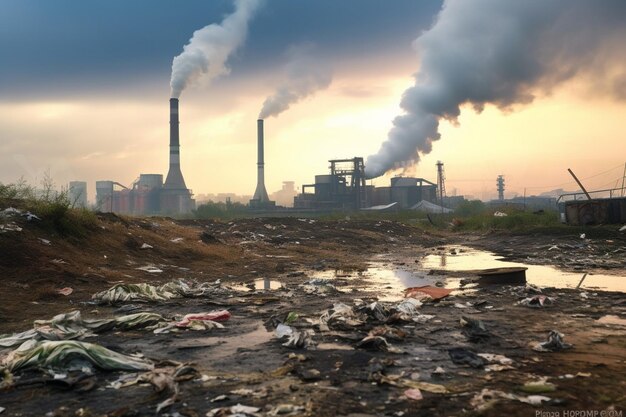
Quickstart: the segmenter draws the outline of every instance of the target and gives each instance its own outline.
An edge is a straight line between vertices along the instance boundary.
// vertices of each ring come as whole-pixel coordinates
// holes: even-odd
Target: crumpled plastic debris
[[[313,345],[312,337],[313,335],[313,331],[309,329],[303,330],[299,330],[291,326],[280,324],[276,327],[275,333],[278,339],[288,339],[281,345],[283,346],[296,349],[305,349]]]
[[[356,344],[356,348],[358,348],[373,351],[379,351],[393,353],[403,353],[403,351],[389,344],[385,338],[381,336],[368,335]]]
[[[494,212],[493,216],[496,217],[506,217],[509,215],[503,212],[497,211],[495,212]]]
[[[146,283],[134,284],[117,284],[111,288],[93,295],[92,299],[103,304],[113,304],[121,302],[134,301],[163,301],[175,298],[198,297],[209,294],[218,295],[224,295],[228,293],[228,290],[220,285],[219,281],[212,283],[198,283],[180,279],[158,286],[154,286]]]
[[[206,413],[206,417],[226,417],[230,416],[243,417],[255,417],[259,416],[258,412],[260,411],[260,408],[238,404],[233,406],[229,407],[216,408],[211,410]]]
[[[322,314],[320,318],[320,324],[319,326],[321,330],[326,331],[331,327],[335,329],[344,330],[349,330],[356,326],[360,326],[364,324],[364,319],[361,315],[357,315],[354,311],[352,307],[342,303],[335,303],[333,307]]]
[[[35,320],[33,329],[20,333],[0,338],[0,347],[12,347],[17,346],[28,340],[33,340],[37,341],[46,340],[63,340],[80,339],[91,336],[95,333],[98,333],[114,329],[127,330],[138,328],[154,326],[166,320],[160,315],[155,313],[143,312],[113,318],[103,319],[83,319],[80,311],[76,310],[68,313],[63,313],[55,316],[50,320]]]
[[[407,334],[402,330],[398,329],[394,327],[386,326],[380,326],[372,329],[369,333],[370,336],[381,336],[385,338],[390,340],[401,341],[405,339]]]
[[[178,327],[189,327],[192,321],[208,321],[217,322],[226,321],[231,318],[231,314],[226,310],[215,310],[210,312],[197,313],[193,313],[185,315],[182,320],[174,324]]]
[[[154,247],[146,243],[143,243],[140,248],[141,249],[151,249]]]
[[[475,368],[480,368],[484,367],[487,363],[486,359],[478,355],[474,352],[464,348],[453,348],[448,350],[448,353],[451,359],[455,364],[468,365]]]
[[[58,289],[56,292],[61,295],[68,296],[72,294],[73,292],[73,288],[69,287],[63,287],[65,288]]]
[[[543,295],[539,294],[532,297],[526,298],[518,302],[518,304],[534,308],[539,308],[552,305],[554,303],[554,299],[550,297]]]
[[[477,320],[470,318],[466,316],[461,316],[460,323],[463,327],[462,333],[467,337],[470,342],[477,343],[482,342],[486,340],[491,337],[491,335],[481,320]]]
[[[481,412],[488,410],[501,400],[512,400],[521,402],[532,405],[540,405],[544,402],[550,401],[551,399],[545,396],[533,395],[525,397],[496,390],[491,390],[486,388],[477,394],[470,400],[470,404],[476,411]]]
[[[424,295],[434,300],[438,300],[447,297],[454,290],[449,289],[431,286],[422,286],[418,287],[414,287],[408,288],[404,290],[405,297],[410,298],[424,299]]]
[[[163,270],[152,265],[146,265],[148,266],[144,266],[136,268],[138,270],[144,271],[150,273],[162,273],[163,271]]]
[[[23,229],[19,226],[13,222],[10,222],[6,224],[0,224],[0,233],[12,232],[13,231],[17,232],[21,232]]]
[[[339,290],[332,284],[331,280],[323,279],[313,279],[308,281],[301,286],[304,292],[308,294],[321,296],[325,297],[326,295],[339,292]]]
[[[154,368],[153,364],[145,359],[130,356],[115,352],[96,344],[71,340],[67,341],[46,341],[40,342],[30,341],[25,343],[16,350],[11,352],[2,362],[2,366],[13,372],[22,369],[37,367],[43,368],[62,369],[70,368],[76,363],[82,364],[86,361],[101,369],[106,370],[146,371]]]
[[[412,388],[404,391],[404,395],[409,399],[418,401],[423,399],[422,392],[418,389]]]
[[[538,343],[532,349],[539,352],[552,352],[559,351],[572,348],[574,345],[564,343],[563,339],[564,335],[555,330],[551,330],[548,336],[547,341]]]
[[[299,406],[291,404],[279,404],[270,410],[267,415],[272,416],[280,416],[299,415],[305,410],[305,406]]]
[[[547,378],[544,377],[536,381],[531,381],[526,383],[518,389],[526,393],[535,394],[545,393],[552,392],[556,391],[556,385],[547,381]]]

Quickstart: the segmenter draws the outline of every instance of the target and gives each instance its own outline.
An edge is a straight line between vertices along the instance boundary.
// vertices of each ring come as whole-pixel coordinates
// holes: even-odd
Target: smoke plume
[[[332,72],[329,65],[316,55],[313,45],[309,44],[305,44],[290,48],[288,52],[288,61],[285,67],[285,77],[284,81],[277,89],[274,94],[270,96],[264,101],[262,109],[259,115],[259,119],[264,119],[271,116],[277,116],[295,103],[319,90],[326,88],[330,85],[332,78]]]
[[[211,24],[194,32],[188,44],[184,46],[182,53],[173,59],[171,81],[171,98],[178,98],[185,88],[204,74],[210,80],[229,72],[226,62],[230,55],[243,44],[247,35],[248,23],[258,8],[260,0],[235,0],[235,11],[224,19],[220,24]]]
[[[366,174],[372,179],[394,168],[397,163],[414,159],[431,151],[432,143],[440,138],[438,127],[442,119],[457,123],[461,105],[471,104],[478,113],[489,103],[507,111],[516,105],[532,102],[536,95],[549,94],[554,87],[575,77],[583,79],[597,93],[604,94],[608,93],[620,99],[626,98],[626,52],[622,45],[626,35],[626,2],[622,0],[606,0],[595,2],[584,0],[446,0],[433,26],[415,40],[414,45],[420,57],[420,67],[415,76],[415,85],[405,91],[400,104],[404,113],[395,118],[387,139],[376,154],[369,156],[366,163]]]

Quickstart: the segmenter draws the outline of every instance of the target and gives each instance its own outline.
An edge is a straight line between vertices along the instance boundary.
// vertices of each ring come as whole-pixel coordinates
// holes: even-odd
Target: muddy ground
[[[626,408],[626,326],[626,299],[623,293],[585,289],[543,288],[542,294],[554,298],[554,304],[539,309],[515,304],[534,293],[521,286],[489,286],[460,289],[438,302],[425,302],[418,311],[435,317],[423,323],[368,319],[363,325],[325,329],[319,327],[319,316],[339,301],[352,306],[361,299],[367,304],[381,298],[390,308],[402,300],[401,286],[367,269],[374,263],[384,268],[400,268],[427,276],[433,284],[473,277],[473,273],[424,270],[420,262],[426,254],[448,252],[451,244],[479,248],[531,264],[556,265],[569,271],[606,273],[626,278],[626,235],[605,228],[587,230],[584,239],[578,233],[507,233],[463,234],[450,231],[428,232],[390,221],[325,221],[305,219],[249,219],[230,222],[176,221],[165,218],[131,219],[104,215],[87,238],[60,238],[20,219],[23,230],[0,233],[0,334],[29,330],[35,320],[78,309],[87,317],[98,318],[120,315],[121,304],[112,306],[91,304],[91,295],[119,283],[161,283],[180,278],[205,282],[220,280],[226,294],[139,304],[139,311],[153,311],[168,317],[225,308],[233,315],[223,329],[156,334],[147,329],[104,333],[87,340],[126,354],[139,353],[161,365],[167,360],[188,363],[195,371],[179,379],[175,402],[160,413],[164,416],[203,416],[213,409],[241,404],[259,408],[258,415],[363,416],[537,415],[537,411],[601,410],[616,416]],[[157,404],[173,396],[171,391],[156,392],[148,383],[113,389],[108,385],[126,373],[96,371],[87,387],[51,381],[51,377],[38,370],[15,373],[13,384],[0,392],[1,416],[142,416],[155,415]],[[274,326],[290,312],[299,314],[292,327],[313,332],[312,345],[305,349],[286,348],[274,335]],[[493,370],[454,363],[448,350],[455,348],[502,355],[512,360],[507,369]],[[388,351],[356,346],[371,330],[382,325],[404,335],[397,340],[388,337]],[[476,396],[486,388],[522,398],[537,394],[548,398],[539,405],[530,405],[508,397],[487,406]],[[538,352],[532,349],[537,342],[545,341],[550,330],[558,330],[573,347],[559,352]],[[462,317],[483,321],[487,335],[472,339],[460,322]],[[550,383],[543,393],[524,393],[522,385],[545,378]],[[322,291],[305,283],[315,278],[329,279],[337,290]],[[152,265],[163,272],[149,273],[136,268]],[[56,291],[67,286],[74,291],[66,297]],[[271,280],[273,289],[263,290],[263,279]],[[413,398],[418,386],[423,399]]]

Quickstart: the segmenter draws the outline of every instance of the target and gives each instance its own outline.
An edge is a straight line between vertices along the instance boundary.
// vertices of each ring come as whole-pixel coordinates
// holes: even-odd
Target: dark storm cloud
[[[79,92],[99,91],[122,85],[163,79],[166,90],[173,57],[180,53],[194,31],[212,23],[218,23],[235,9],[232,0],[189,0],[182,2],[163,0],[109,0],[105,1],[47,0],[3,0],[0,6],[0,89],[5,99]],[[313,42],[336,59],[344,59],[350,55],[373,54],[380,48],[408,48],[409,43],[429,24],[441,5],[440,0],[383,2],[378,0],[352,0],[348,1],[322,0],[295,1],[291,0],[265,0],[249,29],[249,36],[244,46],[233,59],[231,77],[246,76],[259,69],[279,65],[285,51],[291,44]]]

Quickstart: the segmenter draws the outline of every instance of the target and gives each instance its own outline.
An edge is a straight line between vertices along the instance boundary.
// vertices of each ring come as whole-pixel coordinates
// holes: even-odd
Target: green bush
[[[28,211],[38,216],[41,220],[35,223],[40,227],[62,236],[83,237],[91,230],[95,230],[97,222],[97,217],[92,211],[85,208],[74,208],[67,189],[56,190],[50,177],[47,173],[42,181],[42,189],[38,191],[21,179],[15,184],[0,184],[0,205],[4,207],[13,206],[24,211]]]

